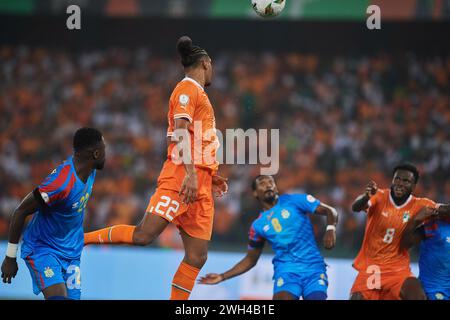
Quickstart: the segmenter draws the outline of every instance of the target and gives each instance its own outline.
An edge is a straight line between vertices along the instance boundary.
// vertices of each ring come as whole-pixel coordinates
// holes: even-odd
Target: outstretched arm
[[[11,283],[11,279],[15,277],[17,273],[18,269],[16,258],[19,240],[22,233],[25,222],[27,216],[37,211],[39,207],[39,204],[35,197],[33,193],[29,193],[15,210],[12,216],[10,224],[8,242],[7,252],[1,267],[2,277],[4,283]]]
[[[368,207],[368,200],[369,202],[371,196],[376,194],[377,190],[378,189],[376,184],[374,181],[370,181],[367,185],[365,191],[365,193],[357,197],[355,201],[353,202],[352,207],[352,211],[357,212],[359,212],[367,209]]]
[[[221,274],[213,273],[208,274],[198,280],[198,283],[205,284],[216,284],[242,274],[248,271],[254,267],[259,259],[263,250],[263,246],[249,249],[245,257],[233,267],[227,271]]]
[[[336,226],[338,222],[338,214],[335,208],[332,207],[323,203],[321,203],[316,209],[314,213],[317,214],[323,215],[327,217],[327,227],[326,232],[324,238],[324,247],[327,249],[331,249],[335,246],[336,242]]]
[[[422,241],[424,237],[423,234],[423,229],[421,228],[426,220],[438,217],[438,213],[435,208],[427,207],[423,207],[415,217],[409,221],[404,231],[401,239],[400,244],[401,249],[408,249],[415,245],[416,245]]]

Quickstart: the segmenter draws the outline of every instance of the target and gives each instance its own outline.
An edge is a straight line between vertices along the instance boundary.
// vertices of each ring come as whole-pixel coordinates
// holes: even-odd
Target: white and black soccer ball
[[[266,18],[267,17],[273,17],[277,16],[281,13],[285,6],[286,2],[286,0],[251,0],[252,6],[256,13],[261,16]]]

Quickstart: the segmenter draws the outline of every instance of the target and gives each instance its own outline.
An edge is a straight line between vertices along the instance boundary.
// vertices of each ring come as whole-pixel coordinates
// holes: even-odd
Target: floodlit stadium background
[[[215,79],[208,93],[215,109],[218,129],[235,128],[280,128],[280,171],[276,179],[281,192],[307,192],[336,207],[340,214],[336,249],[323,252],[329,267],[329,298],[346,300],[356,272],[350,267],[364,235],[365,216],[350,212],[350,204],[371,178],[384,188],[389,185],[391,168],[400,160],[411,160],[419,166],[423,177],[416,192],[440,202],[450,202],[450,55],[450,1],[288,0],[282,17],[264,21],[253,13],[248,0],[97,0],[64,1],[60,0],[2,0],[0,6],[0,237],[6,241],[10,216],[22,197],[30,191],[63,159],[70,154],[73,131],[84,124],[98,127],[105,135],[108,146],[107,166],[98,176],[85,220],[86,231],[118,223],[133,224],[141,219],[164,159],[167,101],[173,87],[183,74],[174,47],[179,36],[187,34],[211,53],[215,69]],[[84,299],[168,299],[171,279],[182,257],[181,242],[175,228],[170,228],[149,248],[113,247],[87,247],[82,258],[82,294]],[[222,272],[240,260],[246,250],[247,230],[259,211],[250,189],[251,180],[258,172],[258,166],[224,165],[219,173],[229,178],[230,194],[216,202],[215,226],[208,261],[201,273]],[[267,250],[257,267],[245,275],[212,287],[196,285],[192,299],[223,299],[270,298],[272,294],[271,250]],[[0,284],[0,298],[33,298],[29,273],[21,261],[19,273],[11,286]],[[78,4],[82,11],[82,31],[67,31],[65,9],[70,4]],[[369,31],[366,27],[366,7],[371,4],[380,5],[382,17],[382,30]],[[325,219],[312,217],[318,240],[322,239]],[[5,251],[5,241],[0,244],[0,253]]]

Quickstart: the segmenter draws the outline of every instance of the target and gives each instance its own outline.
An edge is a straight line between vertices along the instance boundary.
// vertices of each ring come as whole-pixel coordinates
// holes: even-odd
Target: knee
[[[152,243],[156,237],[154,235],[146,233],[136,230],[133,235],[133,243],[136,245],[140,246],[144,246],[148,245]]]
[[[188,264],[193,266],[199,269],[201,269],[206,262],[207,260],[207,252],[203,252],[201,253],[191,254],[187,254],[185,258],[185,259]]]

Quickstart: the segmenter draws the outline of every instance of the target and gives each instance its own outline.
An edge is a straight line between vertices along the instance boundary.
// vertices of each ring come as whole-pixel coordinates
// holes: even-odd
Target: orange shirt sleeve
[[[173,119],[178,119],[182,118],[187,119],[192,124],[194,117],[195,108],[197,104],[198,97],[198,89],[195,84],[188,81],[184,81],[176,90],[173,97],[174,109]]]
[[[419,204],[420,202],[421,207],[432,207],[437,209],[439,205],[435,202],[434,201],[427,198],[421,198]]]
[[[376,210],[377,204],[381,202],[383,196],[386,191],[381,189],[378,189],[376,193],[370,198],[368,202],[368,206],[367,213],[370,214]]]

